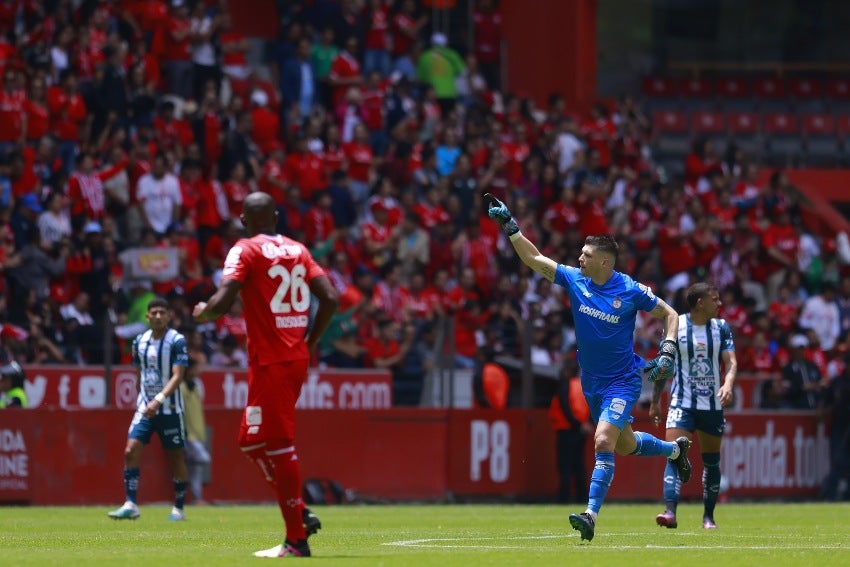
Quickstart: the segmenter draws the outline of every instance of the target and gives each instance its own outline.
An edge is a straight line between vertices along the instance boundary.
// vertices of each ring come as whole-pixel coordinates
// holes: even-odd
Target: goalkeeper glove
[[[491,200],[488,210],[488,216],[499,224],[506,235],[511,236],[519,232],[519,227],[505,204],[490,193],[485,193],[484,197]]]
[[[672,340],[666,339],[661,342],[659,354],[646,365],[647,373],[647,378],[650,382],[665,381],[673,375],[674,371],[674,365],[678,348],[676,342]]]

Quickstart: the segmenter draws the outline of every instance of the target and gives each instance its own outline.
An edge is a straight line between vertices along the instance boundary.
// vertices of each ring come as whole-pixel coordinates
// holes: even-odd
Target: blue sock
[[[650,434],[645,432],[635,431],[634,433],[637,443],[637,448],[630,454],[640,456],[661,456],[670,457],[676,447],[675,443],[661,440]]]
[[[595,456],[595,465],[592,473],[589,493],[588,508],[597,514],[600,510],[614,475],[614,469],[615,465],[614,456],[614,452],[598,452]]]
[[[125,468],[124,473],[124,479],[126,498],[129,501],[133,503],[137,503],[137,493],[140,474],[140,470],[137,466],[132,468]]]
[[[702,457],[704,466],[703,475],[703,487],[704,515],[713,519],[714,510],[719,494],[721,476],[720,467],[720,453],[702,453]]]
[[[184,506],[185,496],[187,491],[188,481],[179,481],[175,479],[173,482],[175,491],[175,501],[174,506],[177,508],[182,510]]]
[[[664,472],[664,485],[663,496],[667,510],[675,514],[680,495],[681,483],[679,479],[677,467],[672,461],[668,460]]]

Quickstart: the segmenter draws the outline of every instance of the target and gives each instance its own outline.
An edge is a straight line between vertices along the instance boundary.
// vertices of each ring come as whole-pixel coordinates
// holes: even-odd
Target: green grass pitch
[[[679,529],[672,530],[656,527],[654,517],[662,505],[606,504],[599,519],[595,540],[583,543],[567,522],[568,513],[582,510],[582,506],[531,505],[395,505],[315,507],[324,525],[322,531],[310,540],[314,556],[309,562],[331,566],[449,566],[507,565],[556,566],[696,565],[717,566],[850,565],[850,506],[843,504],[758,504],[728,503],[717,506],[718,531],[706,531],[701,528],[701,504],[682,504],[679,513]],[[166,523],[169,506],[141,505],[142,517],[135,521],[115,521],[106,517],[107,507],[0,507],[0,564],[7,566],[30,565],[77,565],[212,566],[262,563],[270,560],[252,557],[252,552],[281,543],[282,523],[276,506],[229,506],[187,507],[187,522]]]

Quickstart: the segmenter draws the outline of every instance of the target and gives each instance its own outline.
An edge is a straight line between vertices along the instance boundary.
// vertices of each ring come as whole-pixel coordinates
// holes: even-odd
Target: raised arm
[[[535,245],[522,234],[506,205],[488,192],[483,196],[491,201],[487,211],[490,218],[497,222],[511,242],[520,259],[533,270],[551,282],[554,281],[557,268],[557,262],[541,254]]]
[[[678,314],[675,310],[659,297],[656,307],[650,312],[655,317],[664,321],[665,329],[665,340],[669,340],[675,342],[677,338],[678,324]]]

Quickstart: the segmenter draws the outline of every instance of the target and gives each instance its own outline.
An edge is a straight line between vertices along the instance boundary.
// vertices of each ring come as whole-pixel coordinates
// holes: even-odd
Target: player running
[[[673,442],[663,441],[646,432],[633,432],[631,412],[640,394],[642,359],[633,352],[633,337],[637,310],[646,311],[665,322],[665,335],[659,355],[647,364],[647,375],[650,382],[670,376],[675,360],[678,313],[646,287],[637,283],[628,276],[614,270],[618,249],[616,241],[608,235],[588,236],[578,259],[580,268],[564,266],[541,254],[533,243],[523,236],[505,204],[488,193],[484,196],[492,201],[488,208],[488,215],[500,224],[523,263],[548,280],[567,289],[575,322],[582,387],[596,425],[595,436],[595,465],[592,473],[586,512],[568,516],[571,526],[580,532],[582,540],[593,540],[596,520],[614,475],[615,452],[621,455],[664,456],[670,460],[682,482],[689,481],[691,469],[687,454],[691,442],[684,435]]]
[[[267,193],[253,192],[244,199],[241,219],[249,236],[236,242],[226,257],[221,286],[208,301],[196,305],[192,314],[198,322],[212,320],[226,313],[237,296],[241,294],[248,335],[249,372],[247,405],[243,413],[238,442],[243,453],[256,464],[275,492],[286,528],[284,544],[254,554],[263,557],[305,557],[311,554],[307,538],[321,527],[319,520],[304,505],[301,497],[302,477],[295,446],[295,405],[308,372],[309,356],[328,324],[337,306],[337,294],[326,275],[303,244],[276,233],[277,215],[273,199]],[[311,327],[308,331],[311,294],[317,298],[319,306]]]
[[[686,297],[691,313],[679,316],[677,344],[679,353],[671,388],[670,401],[666,422],[666,438],[670,440],[684,436],[691,440],[695,430],[698,434],[704,468],[703,475],[703,529],[716,529],[714,511],[718,497],[721,477],[720,468],[720,455],[722,435],[725,428],[724,408],[732,404],[737,367],[733,338],[729,325],[725,320],[716,318],[721,304],[716,287],[706,283],[696,283],[687,288]],[[656,516],[657,525],[669,528],[677,528],[676,510],[680,495],[680,486],[672,466],[669,462],[664,473],[664,491],[665,511]],[[659,401],[666,384],[665,379],[654,383],[653,396],[649,411],[650,417],[657,425],[662,421]],[[721,383],[721,360],[725,373]]]
[[[168,521],[181,521],[185,519],[183,507],[188,483],[188,472],[184,456],[185,434],[183,417],[184,407],[180,386],[189,362],[185,337],[170,327],[171,313],[166,299],[156,297],[149,302],[146,316],[151,328],[136,337],[132,346],[133,365],[137,368],[137,407],[130,426],[124,456],[125,463],[124,476],[126,500],[122,506],[107,514],[114,519],[137,519],[140,515],[137,503],[137,493],[140,475],[139,465],[144,446],[148,444],[154,432],[159,436],[172,469],[174,481],[175,499]]]

